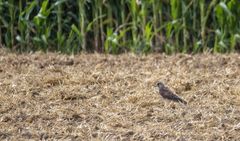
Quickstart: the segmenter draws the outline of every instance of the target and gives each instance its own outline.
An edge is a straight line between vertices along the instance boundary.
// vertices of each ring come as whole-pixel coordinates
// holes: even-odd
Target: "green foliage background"
[[[83,51],[93,51],[117,54],[124,52],[147,53],[155,51],[158,52],[165,52],[169,54],[177,52],[190,53],[195,53],[205,51],[219,52],[223,53],[228,52],[233,52],[240,49],[240,0],[141,0],[47,0],[0,0],[0,46],[4,46],[13,50],[21,51],[34,51],[38,50],[49,51],[59,51],[65,53],[77,53]]]

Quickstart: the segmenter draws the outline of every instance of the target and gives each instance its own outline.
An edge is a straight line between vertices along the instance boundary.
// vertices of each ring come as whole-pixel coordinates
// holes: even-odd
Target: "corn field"
[[[115,54],[127,52],[141,53],[158,52],[164,52],[168,54],[179,52],[186,53],[196,53],[205,51],[225,53],[239,51],[240,49],[240,1],[238,0],[159,0],[86,0],[18,0],[0,0],[0,46],[8,48],[11,50],[22,52],[27,52],[40,50],[45,51],[55,51],[65,53],[92,52],[110,53]]]

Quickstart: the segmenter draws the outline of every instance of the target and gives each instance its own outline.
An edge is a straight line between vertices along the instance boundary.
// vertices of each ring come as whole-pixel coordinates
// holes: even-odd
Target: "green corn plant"
[[[168,50],[168,54],[170,54],[178,51],[179,47],[180,35],[180,21],[178,20],[175,20],[168,22],[166,26],[166,37],[168,42],[166,46],[165,44],[165,49],[164,49],[165,51]],[[170,47],[170,49],[167,49],[167,47]]]
[[[104,27],[103,18],[98,19],[101,21],[99,21],[100,29],[100,33],[101,47],[101,52],[103,52],[104,48],[104,43],[105,37],[104,32],[105,34],[104,29]],[[100,8],[98,8],[100,17],[103,17],[104,16],[103,12],[103,8],[104,8],[102,4],[104,2],[102,1],[98,1],[98,5],[102,5],[98,7]]]
[[[175,45],[174,43],[175,48],[175,52],[178,52],[179,51],[180,43],[180,34],[181,36],[180,32],[181,24],[179,21],[180,16],[181,17],[182,6],[181,3],[182,5],[181,1],[177,0],[172,0],[170,1],[171,7],[171,11],[172,21],[176,22],[173,25],[174,30],[175,34],[174,36],[175,38]]]
[[[14,45],[14,41],[15,43],[14,38],[15,40],[14,33],[14,28],[15,14],[16,11],[14,5],[14,1],[12,0],[9,1],[10,3],[9,2],[10,6],[9,11],[11,20],[10,23],[10,32],[11,36],[10,34],[11,41],[11,45],[9,46],[13,47]]]
[[[140,12],[139,15],[141,17],[139,17],[141,21],[141,22],[138,23],[142,26],[139,27],[143,30],[143,34],[144,34],[144,30],[147,22],[146,20],[148,20],[145,18],[148,18],[148,9],[147,11],[148,5],[151,1],[141,1],[141,6],[139,12]]]
[[[217,0],[212,0],[208,6],[207,8],[204,0],[199,0],[200,10],[201,30],[201,39],[202,37],[201,41],[202,39],[203,50],[206,50],[207,45],[206,42],[207,38],[206,40],[206,25],[212,10],[216,4],[217,2]]]
[[[3,16],[3,2],[4,1],[0,0],[0,20],[1,18],[0,23],[0,46],[1,48],[3,44],[2,39],[2,31],[3,25],[2,27],[3,23],[2,21],[3,17],[2,14]]]
[[[154,33],[158,34],[157,33],[157,29],[159,25],[158,22],[159,24],[159,16],[158,11],[161,11],[161,9],[157,9],[160,7],[158,7],[159,3],[159,1],[152,1],[153,16],[153,27]],[[157,40],[158,40],[157,36],[154,36],[154,42],[152,43],[154,43],[153,47],[156,48],[154,47],[158,46],[158,44]]]
[[[48,0],[44,0],[42,3],[41,8],[38,14],[34,17],[33,21],[36,29],[36,36],[34,36],[33,40],[35,45],[40,49],[46,51],[47,51],[48,39],[50,35],[51,26],[49,25],[47,25],[47,19],[52,9],[48,8],[49,1]]]
[[[85,6],[85,0],[78,0],[79,12],[78,10],[79,14],[79,22],[80,34],[79,36],[81,40],[81,46],[84,52],[85,50],[86,52],[86,34],[85,27],[86,29],[85,25],[86,27],[85,23],[85,19],[86,17],[84,8]]]
[[[126,42],[123,42],[123,38],[124,38],[126,33],[131,30],[131,27],[125,27],[121,26],[123,27],[117,29],[114,31],[113,32],[113,28],[107,28],[107,32],[106,39],[104,43],[104,51],[107,53],[117,54],[124,50],[124,49],[120,47],[126,46]]]
[[[95,51],[99,51],[99,41],[98,43],[99,35],[99,21],[97,20],[94,22],[93,22],[94,26],[93,27],[93,34],[94,44],[93,44]],[[95,19],[93,18],[99,17],[99,13],[98,8],[99,4],[98,6],[98,1],[92,1],[93,5],[92,12],[93,16],[92,14],[93,19],[92,21]]]
[[[151,51],[152,47],[152,39],[154,34],[153,33],[153,27],[151,22],[148,22],[145,26],[144,35],[143,36],[144,40],[143,40],[145,43],[145,45],[143,49],[143,53],[147,53]]]
[[[188,38],[187,25],[187,20],[185,15],[184,17],[184,12],[182,13],[183,17],[182,19],[183,19],[182,27],[183,25],[183,49],[179,49],[184,53],[186,53],[188,50],[188,43],[187,42]],[[185,4],[182,4],[182,6],[183,8],[181,9],[185,9]]]
[[[188,44],[189,39],[189,35],[188,28],[187,28],[189,24],[188,24],[190,20],[191,20],[189,16],[189,12],[187,12],[192,10],[190,9],[193,4],[193,1],[191,1],[188,3],[186,5],[184,1],[181,2],[182,7],[183,11],[182,9],[182,18],[183,22],[182,20],[183,34],[182,32],[183,36],[183,49],[182,47],[181,52],[186,53],[190,50],[189,47],[190,49],[190,44]]]
[[[121,25],[123,25],[127,23],[126,18],[126,12],[125,11],[126,7],[125,0],[121,0],[121,9],[125,9],[120,12],[121,16]],[[123,38],[123,42],[127,42],[127,38],[125,35]],[[124,26],[124,28],[125,28],[125,27]],[[124,30],[124,29],[123,28],[123,30]]]
[[[202,48],[202,44],[201,40],[197,41],[198,42],[195,41],[193,46],[192,53],[195,54],[200,52]]]
[[[166,54],[170,55],[174,53],[175,51],[175,47],[172,45],[168,43],[167,42],[164,46],[164,50]]]
[[[201,51],[202,45],[201,47],[201,42],[198,37],[199,25],[200,25],[199,22],[200,24],[199,18],[197,14],[198,9],[199,7],[198,8],[199,3],[198,0],[194,1],[193,0],[192,7],[191,9],[190,7],[190,13],[192,13],[192,15],[190,14],[192,17],[192,24],[190,21],[191,28],[188,30],[190,34],[188,35],[192,37],[191,41],[190,39],[192,46],[193,47],[188,50],[192,51],[194,54]]]
[[[201,31],[200,35],[201,33],[201,39],[202,37],[201,41],[204,48],[205,48],[205,30],[206,26],[205,28],[206,21],[205,14],[205,4],[204,0],[199,0],[200,14]]]
[[[4,3],[4,5],[8,7],[8,14],[10,15],[8,15],[10,19],[8,22],[6,19],[5,24],[6,28],[7,26],[7,31],[4,38],[5,38],[5,42],[7,47],[9,48],[13,48],[15,42],[14,38],[15,40],[14,35],[14,29],[15,15],[16,9],[14,5],[14,0],[10,0]]]
[[[21,26],[20,28],[20,20],[18,20],[18,27],[20,31],[20,37],[23,37],[24,35],[24,30]],[[23,4],[22,0],[19,0],[19,13],[22,13],[23,9],[22,3]],[[22,38],[19,39],[20,43],[20,49],[22,50],[24,47],[24,43],[23,45],[24,42],[20,39]],[[18,41],[18,39],[17,37],[19,36],[16,37]],[[20,19],[20,18],[19,17],[19,19]]]
[[[166,32],[167,44],[164,45],[164,50],[167,54],[171,53],[169,51],[173,50],[171,49],[168,48],[173,46],[169,44],[173,43],[172,42],[171,38],[172,40],[172,34],[173,24],[175,23],[169,22],[168,23],[166,27]]]
[[[142,43],[138,45],[138,47],[141,52],[146,53],[150,52],[152,49],[153,43],[152,45],[152,40],[154,33],[152,21],[152,16],[150,22],[147,22],[147,18],[151,18],[149,17],[150,13],[148,11],[149,8],[151,8],[152,4],[153,1],[142,1],[141,4],[140,17],[142,22],[140,22],[141,26],[140,27],[142,31],[142,37],[139,38],[143,38],[142,39],[140,43]]]
[[[63,29],[62,24],[63,19],[62,21],[62,15],[63,11],[62,6],[61,4],[58,4],[57,9],[57,46],[59,51],[61,47],[62,49],[62,47],[64,43],[65,37],[62,32],[62,27]]]
[[[29,16],[30,18],[30,14],[32,14],[33,10],[37,5],[37,2],[35,1],[33,2],[32,2],[26,6],[24,7],[25,8],[19,11],[18,28],[20,32],[20,34],[16,36],[16,40],[20,43],[21,49],[20,47],[20,51],[26,51],[28,50],[28,46],[31,44],[30,41],[31,40],[30,33],[32,29],[32,25]]]
[[[226,17],[224,16],[227,16],[225,12],[223,11],[226,10],[229,12],[226,7],[225,3],[221,2],[216,6],[215,11],[218,23],[220,25],[220,29],[217,29],[215,32],[216,36],[215,37],[214,50],[215,54],[216,52],[220,52],[221,51],[221,47],[225,47],[223,46],[225,45],[223,41],[226,34],[225,29],[226,28],[225,25]]]
[[[225,51],[231,52],[234,50],[234,46],[236,43],[236,38],[238,34],[238,33],[235,32],[238,31],[235,27],[236,27],[237,20],[235,19],[233,7],[231,1],[228,4],[221,2],[216,6],[215,11],[217,22],[220,27],[220,28],[219,32],[223,34],[216,34],[218,35],[215,39],[214,53],[215,52],[227,52]],[[229,38],[230,42],[227,42],[223,40],[228,40]],[[218,40],[220,40],[219,43],[217,45]],[[235,4],[237,5],[236,2]],[[231,47],[226,47],[229,46]],[[221,35],[223,36],[220,36]],[[226,43],[228,44],[225,44]]]
[[[227,32],[221,32],[219,29],[215,31],[216,37],[215,35],[215,40],[213,52],[215,53],[219,52],[220,53],[226,52],[228,48],[227,49],[228,43],[225,39],[226,33]]]
[[[157,29],[159,29],[159,25],[160,27],[163,23],[163,12],[162,1],[157,1],[153,0],[152,2],[153,16],[153,26],[154,38],[153,47],[158,47],[162,44],[161,37],[163,37],[163,34],[161,30],[161,32]]]
[[[222,53],[226,52],[227,48],[228,48],[226,42],[223,41],[225,40],[221,40],[218,44],[219,44],[219,48],[218,52]]]
[[[240,26],[239,20],[240,10],[240,0],[216,0],[210,1],[200,0],[184,1],[174,0],[169,1],[145,0],[141,0],[141,4],[138,0],[133,0],[127,1],[123,0],[117,1],[112,0],[106,1],[101,0],[97,1],[83,0],[58,0],[48,1],[50,0],[36,1],[23,0],[15,1],[11,0],[7,1],[0,0],[0,44],[12,49],[18,49],[21,51],[41,50],[48,51],[46,50],[60,51],[64,53],[75,53],[88,50],[117,54],[123,51],[129,51],[137,53],[147,53],[156,47],[169,54],[177,52],[189,53],[190,52],[196,53],[210,49],[214,52],[234,52],[239,44]]]
[[[235,33],[238,32],[239,34],[239,23],[240,25],[239,21],[240,9],[239,10],[240,5],[240,1],[236,0],[230,0],[227,4],[227,6],[229,10],[230,11],[231,11],[232,16],[228,17],[229,27],[227,28],[229,28],[231,33]]]
[[[107,28],[107,36],[104,47],[105,48],[105,52],[108,53],[112,53],[116,54],[118,51],[118,46],[117,48],[118,44],[117,33],[116,34],[113,30],[113,28]]]
[[[239,14],[240,16],[240,11],[239,6],[240,8],[240,2],[236,0],[232,0],[228,2],[227,5],[228,8],[231,13],[231,16],[228,16],[228,22],[229,24],[228,29],[230,36],[230,47],[229,52],[234,52],[235,50],[235,46],[239,43],[240,39],[240,32],[239,28],[240,24],[238,21],[239,21],[238,16]]]
[[[66,47],[63,51],[69,53],[75,53],[80,52],[80,51],[81,47],[80,49],[79,44],[81,44],[82,39],[82,35],[79,29],[76,25],[73,24],[71,27],[71,30],[67,38]]]
[[[230,48],[229,52],[234,52],[235,51],[235,47],[237,43],[240,43],[240,34],[235,34],[231,36],[230,41]]]
[[[40,10],[36,16],[34,16],[33,22],[36,29],[36,36],[34,36],[33,40],[33,44],[35,44],[38,48],[39,49],[44,50],[42,51],[46,51],[48,50],[48,46],[50,46],[50,42],[49,41],[53,26],[54,26],[54,24],[48,23],[48,20],[49,16],[55,7],[56,7],[65,1],[66,0],[60,0],[53,4],[48,8],[49,2],[49,0],[44,0],[41,5],[41,9]]]
[[[65,45],[66,47],[62,49],[62,52],[71,53],[77,53],[85,49],[83,47],[84,42],[83,44],[84,39],[85,41],[87,40],[83,38],[86,38],[85,34],[88,32],[92,31],[94,27],[94,23],[98,21],[100,19],[104,17],[103,15],[102,17],[98,17],[94,19],[94,20],[90,22],[86,25],[85,26],[85,22],[84,25],[80,24],[80,25],[85,27],[87,29],[81,29],[84,27],[78,27],[74,24],[71,25],[71,29],[66,39],[67,41],[66,40],[66,45]],[[80,32],[84,30],[84,33]],[[81,48],[79,46],[80,44]]]
[[[61,51],[70,54],[68,53],[73,53],[74,49],[72,48],[75,48],[73,42],[74,44],[74,42],[76,35],[74,34],[73,27],[75,25],[72,25],[72,29],[69,33],[66,39],[66,47],[61,49]]]
[[[137,32],[138,24],[138,17],[137,12],[138,14],[138,9],[137,5],[136,0],[131,0],[130,3],[130,11],[132,19],[132,30],[131,28],[132,32],[131,30],[132,42],[133,42],[130,48],[131,51],[134,52],[135,52],[138,44],[138,30]]]

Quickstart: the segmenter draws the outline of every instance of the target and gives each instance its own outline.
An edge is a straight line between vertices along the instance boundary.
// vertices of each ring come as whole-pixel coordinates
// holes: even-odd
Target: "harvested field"
[[[69,56],[52,53],[45,54],[41,53],[27,54],[19,55],[0,50],[0,140],[27,140],[31,139],[36,140],[240,140],[240,54],[218,55],[207,54],[193,55],[184,55],[180,54],[171,56],[167,56],[162,54],[154,54],[146,56],[138,56],[130,54],[119,55],[117,56],[96,54]],[[162,81],[179,95],[189,102],[187,106],[162,99],[155,86],[160,79]]]

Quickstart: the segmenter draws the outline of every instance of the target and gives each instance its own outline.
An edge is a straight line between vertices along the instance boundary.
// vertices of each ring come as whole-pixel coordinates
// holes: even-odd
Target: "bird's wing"
[[[170,89],[166,87],[162,90],[165,92],[163,92],[165,97],[172,100],[179,102],[181,102],[185,104],[187,104],[187,102],[177,95],[170,90]]]

